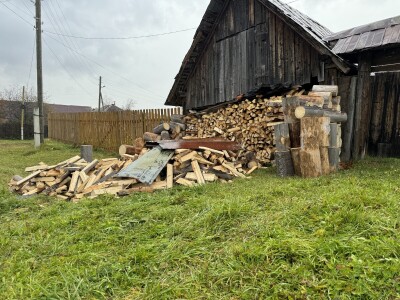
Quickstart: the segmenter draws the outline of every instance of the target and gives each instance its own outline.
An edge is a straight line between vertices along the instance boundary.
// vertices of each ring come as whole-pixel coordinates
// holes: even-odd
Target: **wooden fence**
[[[150,131],[161,122],[170,120],[171,115],[176,114],[182,114],[182,108],[173,108],[169,109],[155,109],[131,111],[113,112],[97,113],[99,112],[83,113],[56,113],[50,114],[48,118],[49,138],[67,143],[78,145],[88,144],[106,150],[116,152],[121,144],[132,144],[135,138],[142,137],[145,132]]]

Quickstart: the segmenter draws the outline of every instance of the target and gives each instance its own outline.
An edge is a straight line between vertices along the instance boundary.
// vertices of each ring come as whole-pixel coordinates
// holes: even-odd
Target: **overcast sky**
[[[67,38],[52,33],[58,33],[86,37],[124,37],[149,35],[183,30],[197,27],[210,1],[206,0],[46,0],[42,1],[43,28],[43,40],[44,89],[51,103],[96,106],[98,95],[98,77],[102,76],[105,87],[103,92],[107,99],[114,101],[121,107],[130,99],[135,100],[135,108],[155,108],[162,107],[183,59],[191,44],[195,30],[155,37],[124,40],[100,40]],[[0,0],[0,90],[12,86],[35,85],[35,60],[29,80],[34,43],[33,17],[35,8],[30,0]],[[400,15],[400,0],[298,0],[290,4],[335,32],[390,17]],[[284,0],[288,3],[294,0]]]

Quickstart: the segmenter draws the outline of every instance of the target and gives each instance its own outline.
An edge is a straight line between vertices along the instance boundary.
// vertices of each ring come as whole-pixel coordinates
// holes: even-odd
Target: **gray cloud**
[[[90,105],[95,106],[97,102],[98,76],[102,76],[106,87],[103,92],[121,106],[129,98],[134,98],[137,108],[149,108],[162,106],[192,40],[195,30],[172,35],[132,40],[87,40],[66,38],[50,34],[46,31],[69,33],[81,36],[134,36],[173,31],[197,26],[209,2],[205,0],[154,0],[150,1],[142,0],[71,0],[67,1],[55,0],[43,1],[43,18],[44,40],[55,53],[60,62],[54,56],[48,47],[44,45],[44,85],[51,102],[58,103]],[[334,31],[338,31],[355,26],[400,14],[400,7],[397,0],[337,0],[333,1],[311,0],[300,0],[290,4]],[[35,31],[0,4],[0,88],[10,85],[23,85],[27,82]],[[33,7],[29,0],[12,0],[7,5],[33,24]],[[97,62],[103,67],[76,54],[76,51]],[[35,85],[33,73],[30,84]],[[60,13],[59,5],[65,16]],[[68,50],[63,44],[73,49]]]

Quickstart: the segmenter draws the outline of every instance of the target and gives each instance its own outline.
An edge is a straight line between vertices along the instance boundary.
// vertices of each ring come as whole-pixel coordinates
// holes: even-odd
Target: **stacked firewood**
[[[187,126],[186,132],[186,136],[190,138],[196,137],[200,138],[223,137],[229,140],[239,142],[244,150],[243,154],[249,152],[253,152],[259,162],[263,165],[271,162],[275,147],[273,135],[274,125],[278,122],[282,122],[284,118],[282,104],[283,96],[266,99],[260,98],[252,100],[244,100],[240,102],[227,105],[214,112],[206,112],[198,114],[191,114],[185,117],[185,122]]]
[[[347,122],[347,114],[340,112],[340,96],[338,96],[338,86],[318,86],[313,87],[312,91],[305,96],[298,96],[286,97],[283,102],[285,117],[285,122],[275,125],[275,139],[277,147],[276,156],[276,162],[278,175],[283,176],[291,176],[295,174],[304,177],[316,177],[338,171],[340,159],[340,151],[342,144],[340,123]]]
[[[24,169],[31,174],[26,177],[14,176],[9,184],[11,191],[23,196],[44,195],[53,196],[63,200],[77,201],[85,197],[92,198],[105,194],[123,196],[138,192],[152,192],[156,190],[171,188],[175,185],[192,186],[216,181],[227,183],[236,177],[245,178],[257,169],[257,165],[251,156],[239,159],[240,152],[228,151],[220,151],[203,147],[198,150],[181,149],[175,150],[173,157],[160,172],[155,182],[149,185],[141,183],[138,179],[118,177],[118,173],[129,166],[150,150],[143,148],[140,155],[132,155],[124,154],[122,158],[111,158],[87,162],[77,156],[55,165],[49,166],[44,163]]]

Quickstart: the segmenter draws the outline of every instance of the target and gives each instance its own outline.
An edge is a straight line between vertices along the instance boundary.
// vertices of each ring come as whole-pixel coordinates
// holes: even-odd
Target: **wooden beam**
[[[387,72],[400,71],[400,63],[395,63],[397,64],[383,65],[377,66],[373,66],[371,69],[372,72]]]
[[[367,153],[367,144],[369,132],[370,118],[371,101],[370,97],[371,85],[371,53],[366,52],[359,55],[359,68],[358,81],[356,101],[354,130],[353,157],[356,160],[364,158]]]
[[[352,145],[354,132],[353,133],[354,124],[355,106],[357,87],[357,77],[353,76],[351,79],[350,88],[350,95],[348,100],[348,107],[347,111],[348,117],[348,121],[344,129],[343,136],[342,154],[341,157],[342,161],[347,162],[351,160],[352,149]]]
[[[400,48],[396,48],[394,49],[389,49],[377,51],[374,52],[371,63],[372,66],[378,66],[385,65],[396,64],[400,63]]]

